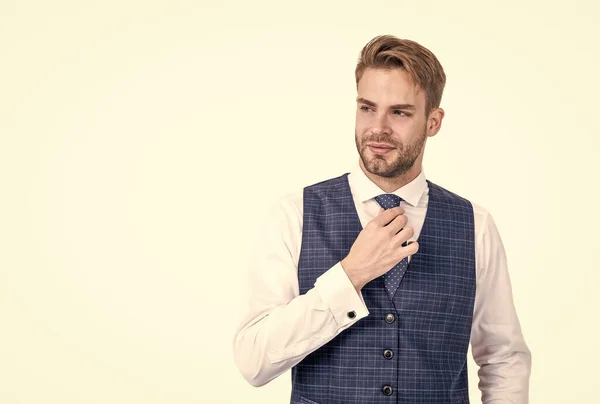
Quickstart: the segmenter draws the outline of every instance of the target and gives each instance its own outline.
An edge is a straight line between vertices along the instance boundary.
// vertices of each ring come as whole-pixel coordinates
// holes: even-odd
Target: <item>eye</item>
[[[397,110],[393,110],[393,113],[397,115],[404,116],[410,116],[410,115],[404,112],[405,111]]]
[[[370,108],[368,106],[364,105],[363,105],[359,108],[364,111],[368,111]]]

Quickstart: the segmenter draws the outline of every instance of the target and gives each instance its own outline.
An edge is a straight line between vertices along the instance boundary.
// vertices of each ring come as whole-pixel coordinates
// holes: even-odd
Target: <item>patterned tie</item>
[[[386,289],[391,299],[393,299],[393,297],[407,268],[409,258],[405,257],[389,271],[384,274],[384,281]],[[390,208],[397,207],[403,199],[397,195],[391,194],[383,194],[375,197],[375,200],[386,210]],[[403,245],[406,245],[406,241]]]

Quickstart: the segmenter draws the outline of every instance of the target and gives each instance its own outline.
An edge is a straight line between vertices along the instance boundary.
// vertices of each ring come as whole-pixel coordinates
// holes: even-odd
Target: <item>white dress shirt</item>
[[[242,298],[240,319],[233,340],[234,360],[243,377],[253,386],[262,386],[290,369],[308,355],[369,314],[361,293],[356,290],[339,262],[319,277],[312,288],[305,295],[300,295],[297,275],[303,223],[303,189],[285,196],[273,206],[257,236],[249,263],[245,294]],[[474,360],[481,367],[478,372],[483,403],[488,404],[512,403],[527,404],[528,398],[531,354],[524,340],[514,305],[505,252],[500,236],[491,215],[483,207],[473,204],[476,245],[476,292],[471,337],[471,347]],[[412,181],[394,192],[404,200],[400,203],[415,234],[410,240],[418,240],[425,218],[429,197],[425,174],[422,169],[420,174]],[[357,162],[348,176],[349,184],[359,218],[363,228],[379,213],[379,205],[373,197],[385,193],[364,174]],[[346,314],[350,311],[356,311],[356,318],[349,318]]]

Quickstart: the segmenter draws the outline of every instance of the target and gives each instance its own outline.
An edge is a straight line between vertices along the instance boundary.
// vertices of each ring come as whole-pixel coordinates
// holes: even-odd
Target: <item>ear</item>
[[[441,108],[436,108],[430,112],[427,122],[427,126],[426,131],[428,137],[432,137],[437,134],[441,127],[442,121],[445,114],[444,110]]]

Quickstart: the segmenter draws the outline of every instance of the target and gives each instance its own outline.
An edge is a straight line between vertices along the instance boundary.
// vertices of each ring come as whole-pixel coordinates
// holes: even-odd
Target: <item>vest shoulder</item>
[[[312,184],[305,187],[305,191],[324,191],[334,186],[339,186],[339,185],[347,183],[347,177],[349,173],[344,173],[344,174]]]
[[[439,185],[429,180],[427,180],[430,189],[430,193],[433,191],[440,197],[448,201],[452,201],[452,202],[464,205],[472,205],[470,201],[466,198]]]

